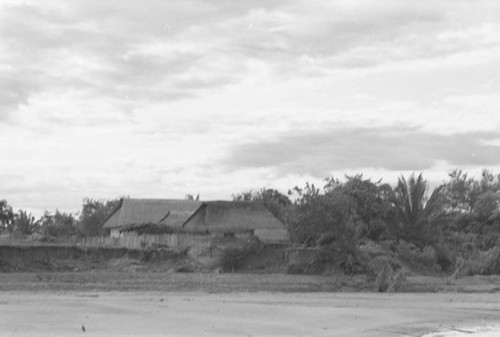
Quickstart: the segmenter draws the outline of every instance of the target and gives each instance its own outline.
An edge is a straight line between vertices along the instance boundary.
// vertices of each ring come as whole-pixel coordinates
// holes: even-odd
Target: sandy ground
[[[441,294],[318,293],[228,293],[224,294],[155,292],[121,293],[117,292],[92,293],[64,292],[34,292],[17,291],[13,292],[0,292],[0,336],[355,336],[421,336],[428,332],[475,326],[483,327],[500,323],[500,293],[465,294],[446,293]],[[86,331],[82,331],[83,324]]]

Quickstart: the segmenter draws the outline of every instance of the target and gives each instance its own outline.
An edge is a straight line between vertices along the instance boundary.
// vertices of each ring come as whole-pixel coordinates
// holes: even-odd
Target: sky
[[[407,1],[403,0],[273,0],[153,0],[143,1],[117,0],[48,0],[42,1],[0,0],[0,199],[6,199],[10,205],[37,213],[47,210],[79,211],[84,197],[104,200],[124,196],[143,198],[184,198],[186,194],[200,195],[202,200],[230,199],[232,194],[251,189],[275,188],[283,192],[309,182],[321,185],[325,177],[362,173],[369,178],[395,184],[398,176],[420,171],[433,184],[441,183],[452,169],[460,168],[476,176],[484,167],[500,174],[500,0]]]

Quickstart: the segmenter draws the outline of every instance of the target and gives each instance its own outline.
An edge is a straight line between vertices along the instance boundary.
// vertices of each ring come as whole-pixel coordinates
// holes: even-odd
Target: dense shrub
[[[486,262],[480,271],[481,274],[486,275],[496,275],[500,274],[500,247],[497,247],[493,248],[487,252]]]
[[[449,248],[442,244],[434,245],[436,261],[443,271],[447,272],[452,271],[455,264],[455,258]]]
[[[408,267],[411,270],[420,274],[427,275],[433,275],[442,271],[442,267],[438,264],[436,256],[436,250],[432,246],[428,246],[422,249],[411,243],[405,241],[401,241],[396,245],[394,255],[400,260],[403,265]]]
[[[387,264],[384,264],[377,276],[377,277],[375,281],[376,290],[379,292],[387,292],[389,288],[391,285],[392,278],[394,274],[394,271],[388,262]]]
[[[121,204],[122,200],[120,199],[109,200],[104,202],[90,198],[84,198],[83,202],[83,206],[78,220],[78,224],[79,230],[83,235],[92,236],[97,235],[101,235],[105,233],[105,229],[102,228],[103,223],[106,218]]]
[[[373,241],[380,241],[388,238],[390,234],[388,232],[388,226],[384,221],[380,220],[371,220],[367,223],[361,223],[358,229],[358,236],[361,238],[366,238]]]
[[[257,254],[263,247],[263,245],[257,237],[253,237],[247,240],[243,246],[239,247],[223,248],[223,253],[222,257],[221,266],[222,270],[235,270],[241,267],[241,262],[245,260],[249,256]]]
[[[387,264],[388,265],[395,271],[398,271],[402,269],[402,265],[401,264],[396,258],[385,255],[381,256],[378,256],[374,258],[370,259],[370,260],[367,265],[366,269],[369,275],[372,276],[377,276]]]

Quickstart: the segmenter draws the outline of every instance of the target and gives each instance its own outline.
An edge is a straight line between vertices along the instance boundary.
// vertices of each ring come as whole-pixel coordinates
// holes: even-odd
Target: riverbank
[[[388,337],[395,336],[421,336],[433,331],[443,331],[468,326],[482,326],[497,323],[500,311],[500,294],[391,294],[369,293],[272,293],[266,292],[209,294],[201,292],[55,292],[51,291],[41,292],[16,291],[12,292],[0,292],[0,325],[5,336],[81,336],[83,326],[87,335],[95,336],[316,336]]]

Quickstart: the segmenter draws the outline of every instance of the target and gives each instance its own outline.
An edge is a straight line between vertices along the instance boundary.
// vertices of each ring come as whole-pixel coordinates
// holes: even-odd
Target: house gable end
[[[183,223],[182,228],[186,230],[195,232],[196,231],[206,231],[206,225],[205,221],[206,211],[207,206],[206,203],[203,203],[187,220]]]
[[[102,221],[101,226],[103,228],[112,228],[119,227],[121,226],[120,221],[121,210],[123,205],[123,199],[121,199],[119,203],[116,207],[105,220]]]

